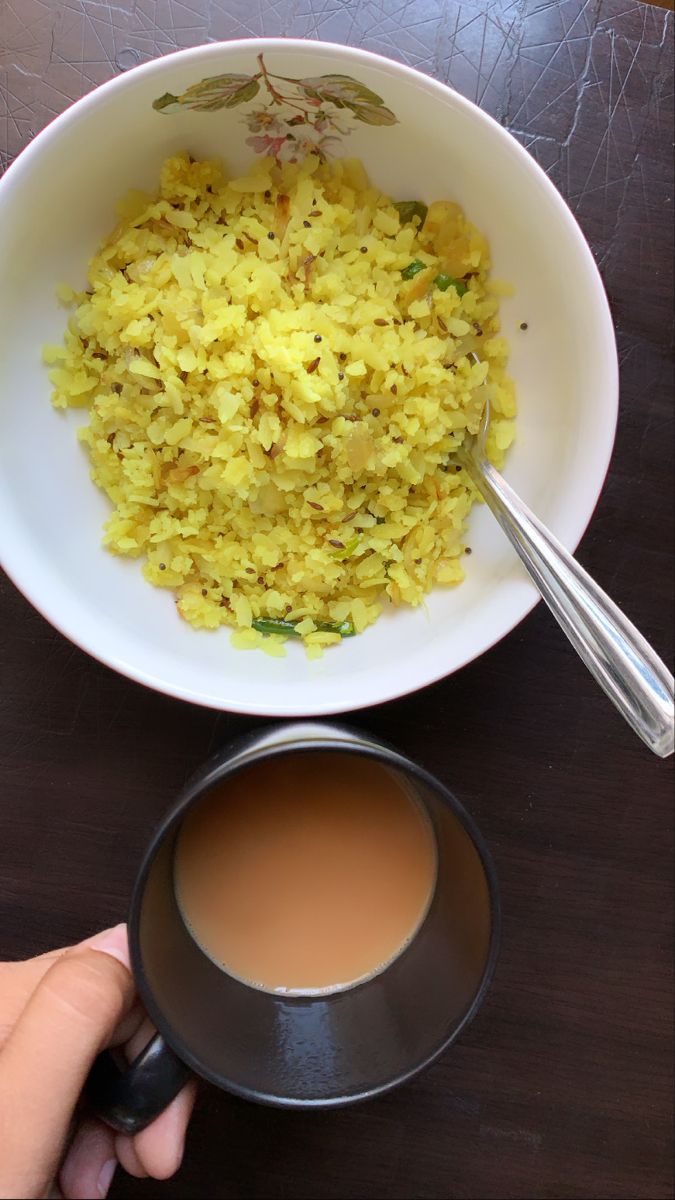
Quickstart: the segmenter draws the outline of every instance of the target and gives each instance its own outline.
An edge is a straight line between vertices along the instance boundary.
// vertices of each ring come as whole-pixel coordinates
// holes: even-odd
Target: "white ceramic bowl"
[[[90,481],[87,458],[75,439],[75,428],[87,414],[54,412],[40,345],[59,340],[66,319],[53,290],[61,280],[84,286],[86,264],[98,241],[115,223],[114,202],[128,187],[154,188],[163,158],[181,148],[198,156],[221,156],[235,173],[244,170],[252,157],[244,115],[270,99],[266,91],[218,111],[153,109],[153,100],[222,73],[253,76],[261,50],[268,70],[294,79],[341,73],[367,85],[399,119],[396,124],[372,124],[372,108],[360,120],[343,108],[344,153],[361,157],[376,183],[397,198],[457,199],[491,242],[495,276],[515,284],[515,297],[503,303],[503,327],[510,340],[519,401],[517,437],[504,474],[569,549],[575,548],[592,514],[608,468],[617,416],[617,363],[612,324],[602,284],[587,244],[559,194],[524,149],[492,119],[447,87],[401,65],[356,49],[307,41],[268,39],[205,45],[149,62],[109,82],[75,104],[37,136],[0,181],[0,554],[9,576],[37,609],[68,638],[111,667],[162,692],[216,708],[270,715],[326,714],[366,706],[412,691],[459,669],[507,634],[531,609],[538,595],[486,508],[472,513],[467,581],[454,590],[437,589],[423,608],[386,614],[365,634],[309,663],[301,647],[291,643],[286,660],[231,649],[228,631],[198,633],[177,618],[172,596],[145,583],[138,563],[111,557],[99,545],[109,504]]]

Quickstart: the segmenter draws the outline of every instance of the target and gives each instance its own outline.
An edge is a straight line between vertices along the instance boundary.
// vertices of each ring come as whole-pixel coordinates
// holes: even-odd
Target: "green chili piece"
[[[252,628],[261,633],[267,635],[273,634],[280,635],[300,637],[296,629],[297,622],[293,622],[281,619],[267,618],[257,618],[252,621]]]
[[[428,208],[423,202],[415,200],[397,202],[394,206],[397,210],[402,224],[409,223],[416,217],[420,218],[419,229],[423,226],[427,216]]]
[[[454,287],[459,297],[462,297],[468,290],[466,285],[462,281],[443,273],[439,273],[435,278],[434,283],[441,292],[446,292],[450,286]]]
[[[356,631],[352,622],[348,620],[340,622],[315,622],[317,630],[323,632],[339,633],[342,638],[355,636]]]
[[[266,618],[257,618],[252,621],[252,628],[265,635],[278,635],[296,637],[302,636],[297,630],[298,621],[290,621],[282,619]],[[323,632],[338,633],[342,637],[350,637],[355,635],[355,631],[352,621],[345,620],[341,622],[315,622],[316,630]]]
[[[401,271],[402,278],[406,280],[411,280],[421,271],[425,269],[426,264],[420,260],[414,260]]]

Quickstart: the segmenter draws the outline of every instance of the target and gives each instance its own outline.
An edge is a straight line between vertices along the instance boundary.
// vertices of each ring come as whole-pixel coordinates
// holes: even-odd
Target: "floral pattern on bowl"
[[[353,132],[355,121],[374,126],[389,126],[397,123],[397,117],[384,103],[381,97],[363,84],[347,75],[331,74],[305,78],[294,78],[273,74],[260,53],[257,58],[259,70],[252,75],[228,74],[206,77],[178,96],[167,92],[153,101],[153,109],[166,114],[182,110],[211,111],[247,104],[259,97],[263,101],[248,111],[243,118],[250,135],[245,141],[256,153],[274,157],[280,161],[296,162],[311,153],[323,160],[339,151],[341,140]]]

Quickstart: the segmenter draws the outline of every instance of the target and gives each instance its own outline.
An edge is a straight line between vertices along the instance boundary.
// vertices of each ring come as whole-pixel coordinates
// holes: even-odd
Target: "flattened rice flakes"
[[[279,166],[272,160],[257,160],[246,177],[227,181],[221,163],[177,155],[164,164],[158,196],[133,193],[120,205],[120,222],[90,262],[88,292],[60,288],[61,299],[74,305],[63,346],[45,347],[55,407],[88,406],[91,421],[78,432],[90,455],[93,480],[108,494],[114,510],[105,527],[104,544],[114,554],[145,557],[143,571],[149,583],[174,590],[180,615],[196,628],[234,627],[236,644],[279,652],[279,641],[255,631],[256,619],[292,621],[312,657],[342,638],[324,626],[349,622],[358,633],[375,620],[385,603],[418,605],[434,586],[461,582],[464,529],[475,494],[465,473],[448,461],[466,434],[478,428],[486,397],[491,401],[490,456],[498,465],[513,437],[514,389],[505,372],[508,347],[499,333],[497,289],[488,282],[489,250],[485,240],[454,203],[432,204],[421,228],[419,216],[410,220],[370,183],[357,160]]]

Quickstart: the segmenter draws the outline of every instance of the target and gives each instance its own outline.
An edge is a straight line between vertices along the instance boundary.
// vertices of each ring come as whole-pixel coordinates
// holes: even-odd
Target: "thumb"
[[[0,1054],[0,1143],[3,1149],[0,1171],[0,1194],[3,1198],[44,1196],[57,1168],[77,1100],[93,1060],[107,1044],[115,1028],[133,1002],[134,989],[129,967],[125,925],[104,932],[59,957],[39,982]]]

